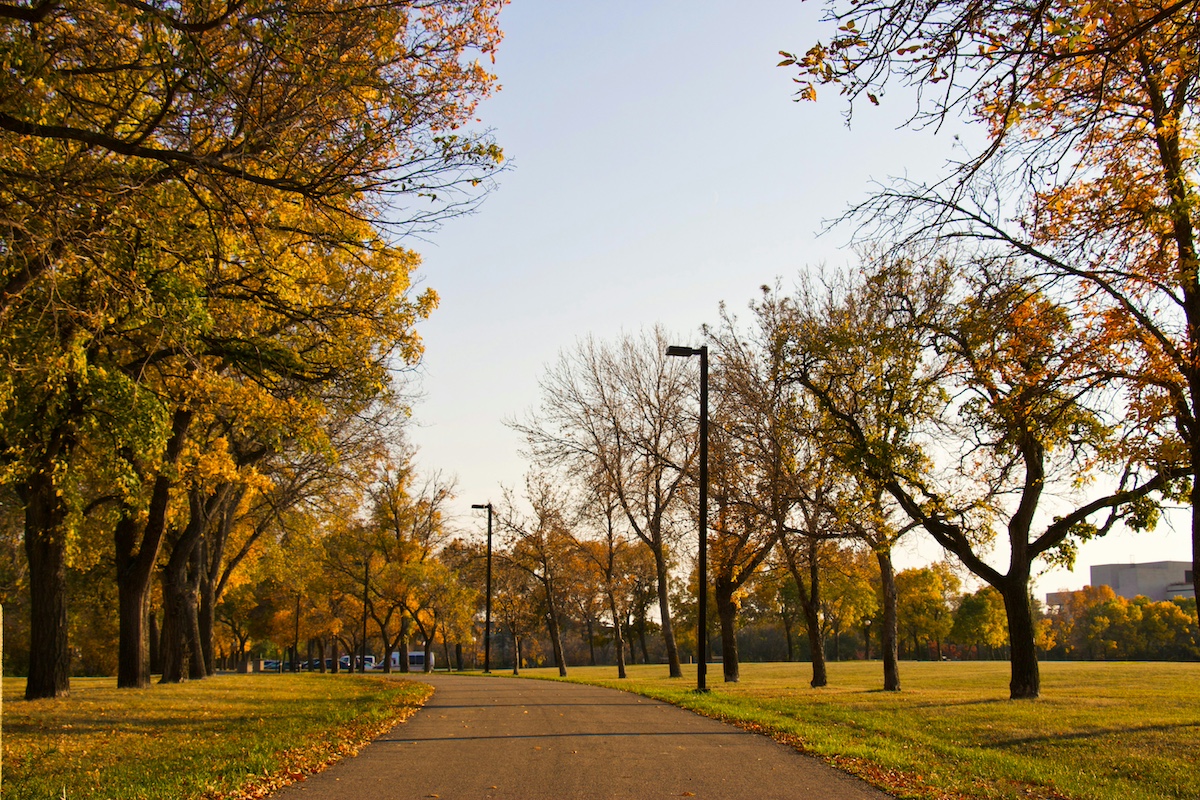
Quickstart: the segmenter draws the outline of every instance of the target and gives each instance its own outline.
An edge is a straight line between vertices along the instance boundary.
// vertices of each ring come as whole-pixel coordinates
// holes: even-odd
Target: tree
[[[820,608],[823,627],[833,634],[835,660],[841,660],[840,638],[844,630],[852,630],[862,620],[872,618],[879,610],[879,582],[877,578],[877,561],[873,560],[874,554],[868,549],[855,544],[836,542],[825,548],[826,554],[822,562],[825,590],[822,595]],[[897,615],[899,619],[900,608],[898,604]]]
[[[791,531],[788,524],[793,508],[802,503],[811,451],[802,444],[804,407],[793,384],[787,378],[783,362],[781,307],[766,290],[763,301],[752,307],[756,324],[749,335],[739,330],[735,319],[722,309],[721,325],[709,334],[714,348],[713,388],[717,401],[709,436],[713,456],[710,482],[717,509],[711,545],[715,599],[721,626],[724,681],[736,682],[739,678],[735,598],[775,548]],[[824,685],[823,665],[814,657],[814,685]],[[788,556],[799,587],[805,591],[792,554]]]
[[[511,537],[505,558],[515,567],[526,572],[540,588],[545,611],[545,619],[554,657],[560,676],[565,677],[567,673],[561,633],[561,608],[572,564],[572,557],[578,552],[578,542],[571,530],[571,524],[563,514],[567,502],[543,472],[527,473],[525,498],[533,512],[531,518],[520,514],[514,508],[513,497],[506,496],[506,513],[501,516],[501,526]]]
[[[67,692],[63,562],[78,516],[105,502],[128,506],[117,539],[122,621],[121,683],[140,686],[146,588],[161,539],[159,478],[170,482],[176,457],[171,448],[190,408],[185,394],[163,382],[164,373],[186,385],[204,356],[220,363],[217,374],[239,360],[251,382],[263,376],[254,367],[295,378],[287,355],[317,353],[321,346],[269,347],[209,327],[236,303],[268,312],[259,319],[281,339],[323,330],[345,346],[357,339],[344,323],[383,321],[359,305],[359,316],[326,313],[411,270],[415,259],[386,240],[393,233],[455,213],[478,194],[471,190],[499,164],[500,152],[486,135],[457,133],[493,80],[467,53],[490,53],[498,42],[497,3],[387,3],[331,8],[321,4],[240,2],[208,17],[204,8],[114,0],[106,3],[50,3],[0,8],[0,25],[12,60],[0,93],[0,218],[5,246],[0,254],[0,431],[5,459],[3,480],[16,486],[26,513],[26,543],[31,573],[32,658],[27,696],[52,696]],[[116,486],[119,498],[79,496],[78,487]],[[394,293],[384,295],[384,316],[397,307]],[[331,260],[344,270],[315,277]],[[99,464],[107,474],[93,481],[86,470]],[[88,463],[99,441],[112,449]],[[386,340],[401,348],[414,340],[403,335]],[[417,196],[428,206],[401,208]],[[230,315],[243,325],[254,314]],[[307,306],[312,316],[289,316]]]
[[[1120,520],[1134,527],[1153,526],[1158,514],[1150,495],[1170,489],[1171,472],[1145,475],[1128,458],[1121,433],[1136,438],[1142,431],[1102,418],[1107,378],[1092,368],[1095,351],[1104,348],[1093,329],[1003,263],[972,263],[957,283],[947,261],[928,265],[920,278],[909,262],[888,260],[869,271],[861,285],[823,315],[800,312],[796,345],[796,377],[826,410],[828,440],[843,463],[867,477],[913,521],[1004,597],[1011,643],[1012,698],[1037,698],[1040,688],[1029,582],[1034,561],[1070,548],[1075,540],[1103,534]],[[1109,466],[1113,490],[1091,499],[1076,495],[1068,512],[1046,521],[1037,513],[1048,486],[1082,484],[1102,466]],[[1010,562],[1006,573],[988,563],[980,553],[999,533],[1003,528]],[[891,375],[900,380],[865,395],[855,380]],[[935,456],[931,432],[937,432],[937,449],[951,451],[945,471]],[[889,406],[868,405],[885,387]],[[855,308],[869,312],[868,319],[852,316]],[[1099,526],[1088,521],[1094,515],[1106,515]],[[951,303],[952,286],[963,292]]]
[[[691,402],[696,382],[692,366],[683,360],[666,357],[668,338],[662,329],[636,337],[628,336],[610,346],[586,338],[570,352],[564,352],[539,382],[543,401],[535,418],[512,426],[525,435],[532,453],[541,464],[565,467],[571,475],[582,480],[602,479],[615,496],[633,533],[654,556],[660,620],[671,677],[682,677],[670,606],[671,546],[675,538],[679,498],[698,447],[692,423],[697,414]]]
[[[950,634],[954,621],[949,600],[958,592],[960,582],[947,562],[938,562],[928,567],[900,571],[896,577],[898,596],[898,613],[902,630],[910,638],[913,648],[913,657],[920,660],[920,642],[935,643],[937,660],[941,660],[941,643]]]
[[[634,578],[636,574],[637,546],[617,527],[621,512],[614,493],[605,490],[602,481],[585,503],[585,515],[590,516],[601,526],[602,540],[581,538],[578,543],[582,557],[581,562],[600,575],[600,580],[607,602],[613,630],[614,652],[619,678],[626,678],[625,648],[627,627],[624,622],[633,604]]]
[[[958,166],[948,180],[928,186],[899,181],[888,186],[860,210],[914,241],[949,236],[1024,257],[1039,269],[1078,288],[1067,288],[1125,350],[1110,368],[1111,377],[1126,382],[1130,413],[1156,434],[1136,456],[1152,467],[1190,464],[1191,493],[1193,561],[1200,560],[1200,293],[1195,143],[1200,122],[1200,6],[1195,0],[1077,4],[1066,2],[1008,2],[983,5],[963,0],[939,0],[919,5],[885,0],[829,5],[840,31],[828,45],[817,44],[801,57],[785,54],[784,64],[800,68],[801,97],[814,98],[817,84],[837,85],[852,98],[880,102],[892,79],[916,88],[913,124],[940,123],[960,115],[979,124],[987,139]],[[1200,569],[1194,569],[1195,590],[1200,596]]]
[[[912,466],[923,462],[923,454],[913,441],[914,430],[941,400],[937,367],[923,360],[926,332],[912,322],[935,309],[939,297],[926,286],[906,286],[902,323],[888,317],[893,313],[888,298],[896,296],[883,280],[868,276],[858,286],[827,286],[824,293],[812,286],[803,287],[790,308],[792,318],[785,336],[789,379],[808,391],[816,408],[810,427],[823,455],[840,466],[844,498],[833,507],[851,536],[864,542],[874,554],[879,566],[883,613],[880,633],[885,691],[899,691],[897,592],[891,553],[898,540],[914,526],[903,522],[877,472],[863,466],[875,463],[872,450],[886,454],[889,462]],[[821,469],[822,480],[829,480],[833,471]]]
[[[987,647],[989,656],[1008,642],[1009,638],[1003,597],[992,587],[986,586],[973,593],[963,595],[953,616],[953,622],[949,636],[958,644],[975,648],[976,658],[980,653],[980,647]]]

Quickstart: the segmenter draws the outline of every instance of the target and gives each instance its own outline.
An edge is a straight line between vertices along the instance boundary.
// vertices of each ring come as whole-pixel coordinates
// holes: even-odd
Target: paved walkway
[[[688,797],[710,800],[768,799],[885,800],[888,795],[774,741],[662,703],[615,690],[547,681],[446,675],[420,676],[437,688],[424,709],[362,750],[359,755],[272,796],[272,800],[391,800],[414,798],[525,800],[583,800]]]

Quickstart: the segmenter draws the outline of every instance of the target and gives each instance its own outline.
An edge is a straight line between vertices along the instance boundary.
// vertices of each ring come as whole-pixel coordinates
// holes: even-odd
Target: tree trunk
[[[519,674],[521,658],[520,637],[514,633],[513,638],[513,657],[514,655],[512,675],[518,676]]]
[[[594,625],[595,620],[594,616],[588,614],[586,622],[589,650],[589,662],[591,666],[597,666]]]
[[[455,644],[455,653],[456,669],[459,673],[464,671],[464,649],[462,643],[460,642]]]
[[[333,674],[338,674],[340,670],[340,651],[338,638],[334,636],[331,642],[332,655],[331,672]]]
[[[998,587],[1004,600],[1010,640],[1010,664],[1011,668],[1010,699],[1037,699],[1040,694],[1040,676],[1035,641],[1033,619],[1027,580],[1020,576],[1014,577],[1010,575],[1003,587]]]
[[[669,581],[667,564],[661,543],[654,550],[657,580],[657,590],[662,631],[669,667],[669,676],[673,678],[682,678],[682,671],[671,618],[669,598]]]
[[[784,629],[786,645],[786,656],[785,660],[790,663],[795,660],[795,654],[792,624],[790,619],[785,612],[781,617],[782,624]]]
[[[161,660],[161,634],[158,622],[158,617],[157,612],[150,612],[149,617],[149,666],[151,674],[160,674],[162,669]],[[244,643],[241,648],[244,650]]]
[[[409,627],[410,621],[407,615],[402,615],[400,623],[400,630],[398,647],[400,654],[400,673],[405,674],[410,673],[410,668],[408,655],[409,641]]]
[[[827,686],[827,673],[824,637],[819,615],[821,599],[820,591],[818,546],[816,540],[808,537],[808,561],[809,573],[808,582],[804,578],[794,552],[788,547],[781,545],[791,574],[797,586],[804,615],[807,635],[810,647],[812,670],[810,685],[814,688]]]
[[[623,636],[623,628],[620,615],[618,614],[616,602],[615,592],[610,590],[608,594],[610,607],[614,626],[615,644],[615,652],[618,670],[618,677],[622,679],[626,678],[625,646]]]
[[[740,673],[736,634],[736,606],[732,598],[735,588],[731,582],[721,576],[715,580],[715,598],[721,629],[723,673],[725,682],[739,682]],[[701,659],[704,652],[703,643],[700,643],[699,650]]]
[[[646,635],[646,619],[643,613],[639,620],[639,642],[643,657],[643,664],[649,664],[650,662],[648,651],[648,645]]]
[[[1193,558],[1192,567],[1194,596],[1200,604],[1200,436],[1195,436],[1190,448],[1192,463],[1192,480],[1193,484],[1191,492],[1191,533]],[[1200,628],[1200,613],[1197,617],[1198,628]],[[1198,393],[1194,389],[1192,394],[1195,399]]]
[[[193,563],[193,555],[199,544],[204,524],[203,500],[198,489],[194,489],[188,492],[190,513],[187,525],[175,539],[168,562],[161,572],[164,613],[163,636],[163,671],[160,683],[179,683],[192,676],[193,646],[193,629],[198,639],[198,629],[195,590],[189,575],[189,568]]]
[[[116,578],[118,586],[119,620],[118,663],[117,686],[123,688],[141,688],[149,685],[151,669],[147,665],[145,618],[148,609],[150,585],[165,533],[171,486],[171,481],[161,469],[153,484],[150,501],[143,521],[137,510],[127,507],[114,528]],[[172,422],[172,434],[166,446],[163,469],[177,465],[194,412],[176,409]],[[160,633],[158,644],[160,659],[162,638]],[[168,624],[164,617],[164,630]]]
[[[48,463],[28,480],[22,493],[25,506],[24,545],[29,567],[30,609],[30,660],[25,699],[64,697],[69,694],[70,657],[67,621],[65,522],[67,513],[53,481],[53,464]]]
[[[200,586],[203,572],[199,558],[203,548],[202,538],[193,550],[188,577],[189,602],[188,609],[189,619],[188,636],[189,658],[189,678],[193,680],[203,679],[211,674],[208,664],[211,658],[211,652],[205,653],[203,637],[201,633],[199,601]],[[293,664],[296,659],[293,653]]]
[[[210,573],[204,566],[207,562],[207,557],[202,557],[200,561],[202,565],[198,577],[198,623],[199,641],[203,664],[207,675],[215,674],[213,642],[215,622],[215,603],[214,586]],[[202,552],[207,555],[207,547],[201,547]]]
[[[895,582],[895,575],[889,547],[878,546],[875,551],[880,570],[883,607],[882,622],[880,634],[884,676],[884,691],[901,691],[898,663],[898,641],[897,588]]]
[[[546,594],[548,611],[547,616],[548,631],[550,636],[555,661],[560,677],[567,677],[567,671],[561,637],[552,588],[549,583],[545,581],[544,586]]]

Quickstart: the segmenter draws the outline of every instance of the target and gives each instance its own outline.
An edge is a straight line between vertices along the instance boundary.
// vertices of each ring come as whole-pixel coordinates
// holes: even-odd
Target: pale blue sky
[[[537,379],[559,351],[589,333],[605,339],[662,323],[685,344],[699,343],[699,325],[715,321],[721,300],[739,310],[778,276],[787,287],[804,268],[849,263],[849,229],[818,236],[824,221],[867,194],[871,180],[900,175],[932,180],[953,154],[952,132],[896,130],[908,108],[901,100],[859,110],[847,129],[840,97],[826,91],[817,103],[793,103],[792,72],[777,67],[779,50],[802,50],[829,31],[817,23],[821,5],[797,0],[656,0],[565,1],[517,0],[502,13],[503,41],[495,68],[503,88],[479,110],[513,164],[476,215],[451,222],[423,242],[411,243],[424,256],[424,281],[441,293],[442,305],[421,329],[427,351],[414,439],[423,466],[459,476],[455,513],[464,529],[479,528],[469,504],[501,500],[501,486],[521,487],[525,466],[517,452],[521,442],[502,422],[522,415],[537,402]],[[1134,537],[1120,534],[1084,547],[1076,574],[1058,573],[1042,578],[1041,589],[1077,588],[1087,582],[1087,564],[1191,558],[1183,530]],[[900,558],[906,563],[940,557],[940,550],[924,540]]]

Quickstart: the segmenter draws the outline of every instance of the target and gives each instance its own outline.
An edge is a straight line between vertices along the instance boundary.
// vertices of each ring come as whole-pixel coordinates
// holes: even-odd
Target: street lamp
[[[706,673],[708,651],[706,611],[707,601],[707,505],[708,473],[708,349],[705,345],[697,348],[670,345],[665,352],[667,356],[683,357],[700,356],[701,373],[700,382],[700,489],[699,574],[699,616],[698,629],[699,659],[697,677],[697,692],[707,692]]]
[[[492,538],[493,528],[492,524],[493,512],[493,507],[490,502],[485,504],[472,504],[472,509],[486,509],[488,526],[487,533],[486,591],[485,608],[485,650],[484,673],[490,673],[490,641],[492,586]]]

